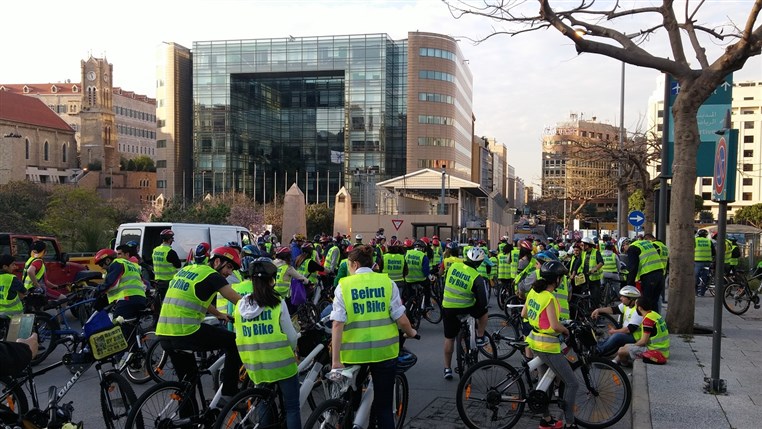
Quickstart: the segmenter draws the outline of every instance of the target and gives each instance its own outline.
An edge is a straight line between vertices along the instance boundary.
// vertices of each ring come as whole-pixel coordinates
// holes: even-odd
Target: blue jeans
[[[393,402],[393,391],[394,387],[397,363],[397,359],[393,358],[386,361],[368,364],[373,382],[373,387],[374,397],[371,410],[371,426],[375,418],[377,425],[377,429],[394,429],[395,425],[393,411],[394,407]]]
[[[706,291],[706,286],[709,281],[708,277],[709,271],[703,268],[708,268],[711,266],[711,262],[707,261],[708,262],[694,262],[694,274],[696,287],[696,291],[697,295],[703,296]],[[701,286],[700,279],[703,280],[703,286]]]
[[[302,429],[299,399],[299,390],[300,386],[298,377],[298,373],[293,376],[277,382],[282,395],[286,418],[286,425],[287,429]],[[267,411],[273,409],[269,407],[263,407],[259,410],[263,425],[268,425],[272,424],[272,417]]]
[[[635,343],[635,340],[632,334],[619,333],[615,333],[608,338],[602,343],[598,344],[596,347],[598,354],[605,356],[609,355],[617,351],[621,347],[627,344]]]

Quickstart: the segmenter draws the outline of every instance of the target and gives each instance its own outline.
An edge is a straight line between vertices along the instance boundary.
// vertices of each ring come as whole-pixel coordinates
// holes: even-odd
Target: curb
[[[632,425],[632,429],[652,429],[650,406],[650,401],[648,387],[648,382],[647,365],[640,359],[636,359],[633,364],[632,383],[632,387],[633,395],[631,407]]]

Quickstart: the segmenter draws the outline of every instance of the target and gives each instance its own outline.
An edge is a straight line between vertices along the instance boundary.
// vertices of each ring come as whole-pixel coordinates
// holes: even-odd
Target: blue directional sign
[[[724,128],[723,122],[727,111],[731,108],[733,75],[729,74],[725,79],[699,108],[697,115],[697,120],[699,129],[700,143],[697,156],[697,177],[713,177],[713,161],[715,153],[715,147],[716,137],[715,132]],[[669,123],[666,132],[667,137],[666,152],[668,177],[672,177],[672,166],[674,159],[674,118],[672,114],[672,107],[680,91],[680,85],[678,81],[669,75],[665,81],[669,88],[669,95],[665,103],[665,121]]]
[[[645,214],[641,211],[631,211],[628,216],[628,220],[630,224],[636,227],[639,227],[643,225],[645,221]]]

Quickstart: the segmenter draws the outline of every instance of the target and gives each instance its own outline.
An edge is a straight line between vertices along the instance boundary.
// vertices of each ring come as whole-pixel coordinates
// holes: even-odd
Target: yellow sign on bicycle
[[[89,341],[93,355],[95,359],[102,359],[120,352],[127,349],[128,346],[126,341],[119,326],[116,326],[111,329],[94,334],[90,336]]]

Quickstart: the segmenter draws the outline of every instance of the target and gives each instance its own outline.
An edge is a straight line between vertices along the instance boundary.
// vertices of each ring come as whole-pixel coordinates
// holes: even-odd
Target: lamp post
[[[617,226],[618,234],[621,238],[624,229],[626,228],[624,221],[626,214],[624,214],[624,196],[622,193],[622,186],[620,182],[623,176],[622,160],[620,159],[618,163],[617,190]],[[625,87],[625,62],[621,61],[621,66],[620,105],[620,118],[619,141],[619,146],[620,158],[624,150],[625,129],[624,126],[624,109]],[[627,236],[626,231],[624,236]]]
[[[442,164],[442,183],[441,187],[440,206],[439,214],[441,215],[445,215],[445,183],[446,175],[445,164]]]

